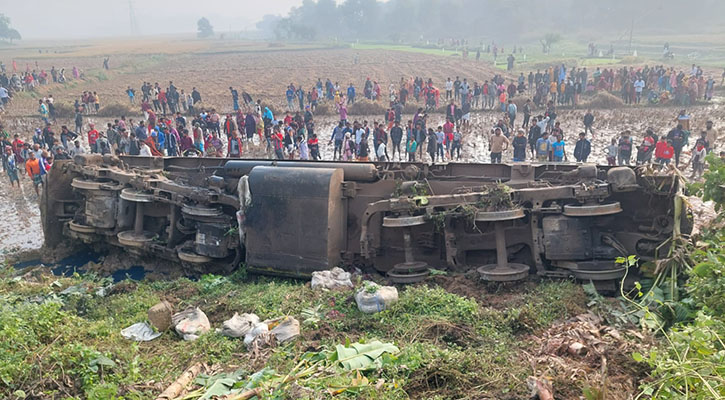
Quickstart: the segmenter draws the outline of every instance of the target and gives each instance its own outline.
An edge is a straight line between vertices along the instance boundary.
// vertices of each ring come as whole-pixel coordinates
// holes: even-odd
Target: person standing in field
[[[685,135],[682,124],[678,124],[675,128],[670,131],[667,135],[668,142],[671,144],[674,149],[675,166],[679,166],[679,162],[681,153],[685,143]]]
[[[660,170],[664,166],[669,164],[674,154],[674,149],[669,140],[664,136],[662,136],[657,143],[655,149],[655,154],[656,162],[659,166]]]
[[[508,149],[510,142],[502,133],[501,128],[494,128],[494,135],[489,138],[489,143],[491,162],[493,164],[502,162],[502,153]]]
[[[11,146],[5,146],[5,155],[3,158],[3,163],[4,169],[9,178],[12,188],[14,185],[14,183],[17,183],[17,187],[20,188],[18,173],[17,161]]]
[[[522,128],[526,129],[527,127],[528,129],[531,115],[531,100],[527,99],[524,105],[523,110],[524,115],[523,119]]]
[[[395,157],[396,151],[397,150],[399,160],[402,161],[403,157],[401,149],[401,144],[403,135],[403,131],[401,127],[399,121],[395,121],[393,126],[390,130],[390,137],[392,141],[392,156],[390,161],[393,161]]]
[[[610,145],[607,148],[607,154],[606,158],[609,166],[615,166],[618,154],[618,148],[617,139],[612,137]]]
[[[579,135],[579,140],[575,143],[574,156],[577,162],[587,162],[587,159],[590,154],[591,150],[591,143],[586,138],[586,133],[582,132]]]
[[[593,124],[595,119],[593,114],[592,113],[591,109],[588,109],[584,117],[583,118],[584,129],[584,133],[590,133],[594,136],[594,133],[592,129]]]
[[[426,149],[428,154],[431,159],[431,162],[435,163],[436,154],[437,150],[437,137],[435,133],[432,128],[428,128],[427,139],[427,147]]]
[[[694,149],[692,151],[692,167],[693,171],[690,179],[698,179],[702,177],[704,171],[705,161],[705,157],[707,153],[707,150],[705,146],[704,140],[698,139]]]
[[[416,140],[415,135],[409,135],[407,140],[406,147],[409,162],[415,162],[415,156],[418,145],[417,141]]]
[[[37,196],[40,194],[39,190],[39,186],[43,184],[41,168],[39,160],[34,152],[29,152],[29,159],[26,161],[25,166],[26,172],[30,178],[33,184],[34,189]]]
[[[98,131],[95,128],[95,124],[91,123],[92,124],[89,124],[90,129],[87,134],[89,146],[91,150],[91,153],[98,153],[99,151],[97,146],[97,142],[100,136]]]
[[[527,138],[524,135],[524,129],[519,128],[516,135],[512,141],[513,153],[513,162],[521,162],[525,161],[526,157]]]
[[[229,89],[232,97],[233,105],[233,109],[235,112],[239,110],[239,95],[237,90],[230,86]]]
[[[557,162],[568,161],[565,149],[565,142],[562,135],[555,135],[556,140],[552,144],[553,161]]]
[[[548,161],[551,148],[551,144],[549,140],[549,135],[545,130],[537,140],[536,145],[536,159],[540,162],[544,162]]]
[[[356,91],[351,81],[347,89],[347,104],[351,105],[355,103]]]
[[[517,107],[510,98],[508,101],[507,111],[509,119],[509,125],[511,130],[515,130],[515,121],[517,113]]]

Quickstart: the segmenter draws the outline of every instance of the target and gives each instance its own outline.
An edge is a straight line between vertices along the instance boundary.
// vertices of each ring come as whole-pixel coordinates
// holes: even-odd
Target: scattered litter
[[[154,327],[159,331],[164,331],[170,328],[172,323],[172,318],[173,308],[171,304],[166,301],[162,301],[153,306],[149,309],[147,313],[148,319]]]
[[[350,273],[346,272],[339,267],[335,267],[330,270],[312,272],[312,276],[311,285],[312,289],[318,289],[316,288],[327,289],[352,288],[353,286]]]
[[[236,338],[243,337],[252,330],[255,325],[260,323],[259,317],[255,314],[249,314],[245,313],[241,315],[235,313],[233,317],[223,322],[221,333],[222,335]]]
[[[587,347],[581,343],[577,342],[573,342],[575,343],[570,344],[568,348],[568,350],[569,354],[574,355],[581,355],[586,353],[587,349]]]
[[[106,287],[102,287],[98,288],[95,292],[95,295],[98,297],[104,297],[107,295],[109,287],[110,289],[111,287],[110,285]]]
[[[287,316],[277,320],[278,321],[271,321],[268,323],[268,327],[273,327],[270,332],[270,333],[274,335],[276,339],[279,343],[283,343],[292,339],[300,335],[300,324],[298,320],[291,316]]]
[[[254,342],[261,338],[266,343],[274,343],[272,342],[282,343],[290,340],[300,335],[300,324],[298,320],[293,317],[287,316],[265,321],[259,322],[258,317],[253,314],[244,314],[236,321],[243,321],[244,327],[248,329],[244,336],[244,344],[248,347]],[[225,329],[227,323],[235,319],[237,316],[235,313],[235,317],[225,322]],[[258,343],[256,347],[264,347]],[[257,322],[252,322],[255,317]],[[273,341],[269,340],[272,338],[276,339]]]
[[[398,293],[396,288],[391,286],[382,286],[370,281],[366,281],[361,289],[355,294],[355,299],[359,310],[365,313],[374,313],[382,311],[398,300]]]
[[[172,324],[175,328],[176,332],[183,337],[184,340],[190,341],[198,339],[199,336],[209,331],[210,329],[210,323],[206,315],[197,307],[188,309],[172,316]]]
[[[553,391],[552,385],[550,381],[545,378],[537,378],[530,375],[527,379],[527,385],[531,391],[531,398],[537,398],[540,400],[554,400]]]
[[[121,335],[125,338],[130,340],[139,341],[150,341],[162,335],[162,332],[155,332],[148,324],[144,322],[140,322],[132,325],[122,330],[121,331]]]
[[[248,348],[252,343],[260,334],[264,333],[269,332],[268,326],[265,322],[261,322],[254,325],[250,331],[245,334],[244,343]]]
[[[550,379],[545,380],[539,375],[530,378],[529,386],[534,394],[536,389],[540,399],[548,398],[553,400],[553,390],[548,382],[557,382],[556,394],[557,398],[570,398],[577,389],[566,386],[569,381],[594,388],[607,388],[607,399],[620,400],[631,398],[637,387],[636,367],[631,355],[634,351],[646,354],[651,343],[651,338],[645,337],[632,329],[620,330],[610,326],[606,326],[600,317],[591,313],[585,313],[552,326],[536,338],[541,347],[528,357],[535,371],[540,371]],[[608,360],[618,360],[614,364]],[[633,360],[624,362],[620,360]]]

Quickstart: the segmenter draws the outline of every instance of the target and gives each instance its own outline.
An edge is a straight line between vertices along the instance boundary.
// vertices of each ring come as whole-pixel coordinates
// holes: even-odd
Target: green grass
[[[659,36],[635,35],[632,44],[632,50],[637,50],[639,57],[635,64],[647,64],[688,65],[693,62],[703,66],[721,68],[725,60],[725,47],[722,43],[723,34],[712,34],[708,35],[683,35]],[[615,60],[610,57],[598,58],[587,58],[587,43],[574,40],[564,40],[553,45],[550,54],[543,54],[538,39],[530,39],[515,42],[516,47],[523,47],[526,58],[520,53],[515,54],[516,60],[516,71],[527,71],[533,68],[565,63],[570,66],[597,66],[627,64],[633,62],[628,57],[629,42],[621,38],[615,42]],[[400,51],[442,56],[460,55],[461,51],[454,49],[426,48],[407,45],[376,43],[356,43],[351,45],[352,49],[369,50],[381,50]],[[496,67],[505,69],[507,57],[511,50],[513,43],[504,43],[505,52],[498,55]],[[661,60],[662,45],[668,41],[676,55],[674,60]],[[493,54],[481,52],[481,62],[494,63]],[[477,42],[473,41],[469,48],[469,59],[475,60]],[[601,45],[601,50],[607,52],[608,46]]]
[[[159,394],[152,381],[164,388],[192,363],[199,361],[225,368],[244,368],[252,372],[260,367],[250,365],[242,341],[211,332],[194,342],[185,342],[172,332],[165,332],[160,338],[148,343],[136,343],[121,338],[119,331],[133,323],[145,321],[147,309],[162,299],[169,299],[177,309],[198,305],[208,316],[214,329],[236,312],[255,312],[262,318],[292,315],[303,321],[302,310],[319,305],[324,318],[312,325],[303,324],[301,337],[274,350],[265,364],[283,374],[290,370],[307,350],[331,348],[341,343],[375,338],[396,344],[401,350],[394,362],[384,364],[382,369],[365,373],[371,383],[383,378],[386,383],[379,392],[372,385],[335,397],[374,399],[492,397],[522,398],[527,393],[525,378],[533,372],[521,355],[530,335],[545,329],[555,321],[580,312],[586,300],[579,285],[566,282],[544,282],[502,309],[484,307],[476,300],[424,285],[406,287],[400,291],[400,300],[387,310],[370,316],[357,310],[351,291],[317,292],[301,281],[245,277],[243,271],[229,277],[205,276],[197,281],[182,279],[165,282],[124,282],[117,285],[114,293],[105,297],[94,296],[95,290],[109,282],[91,276],[62,278],[37,273],[18,278],[14,270],[8,268],[0,272],[0,376],[0,398],[10,398],[17,391],[58,398],[117,399],[147,399]],[[307,385],[316,394],[311,398],[326,398],[325,389],[337,385],[350,385],[350,373],[336,376],[309,380]],[[76,284],[87,288],[86,294],[62,296],[61,291]],[[114,365],[98,368],[107,359]]]
[[[416,53],[432,55],[449,56],[453,54],[460,54],[459,51],[449,49],[449,50],[444,49],[428,48],[417,47],[406,45],[373,44],[359,43],[361,44],[352,44],[350,48],[357,50],[378,50],[399,51]],[[473,55],[475,58],[475,53]]]

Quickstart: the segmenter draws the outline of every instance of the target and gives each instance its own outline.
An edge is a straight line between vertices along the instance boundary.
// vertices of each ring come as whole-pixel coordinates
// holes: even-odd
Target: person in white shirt
[[[636,95],[636,104],[639,104],[641,100],[642,94],[642,92],[645,86],[645,82],[640,78],[638,78],[634,83],[634,87]]]
[[[151,152],[149,147],[145,142],[141,141],[138,143],[140,144],[139,151],[139,155],[142,156],[151,157]]]
[[[448,100],[452,98],[453,82],[452,83],[450,76],[445,83],[446,96],[446,100]]]
[[[74,146],[71,147],[69,151],[69,156],[73,158],[77,155],[85,154],[85,149],[80,145],[80,141],[76,140],[74,143]]]
[[[378,161],[387,161],[386,158],[386,148],[385,143],[383,143],[381,142],[378,147],[377,149],[377,153]]]
[[[360,125],[358,125],[358,127],[355,131],[355,136],[356,152],[358,156],[359,154],[360,144],[362,141],[362,139],[365,134],[365,129]]]

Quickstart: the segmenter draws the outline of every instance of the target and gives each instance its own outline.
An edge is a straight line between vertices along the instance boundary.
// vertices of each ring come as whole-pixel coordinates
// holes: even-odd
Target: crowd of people
[[[17,93],[28,91],[34,91],[40,86],[44,86],[53,83],[64,83],[68,81],[66,75],[65,68],[57,68],[53,65],[49,71],[39,67],[37,60],[33,69],[27,64],[24,71],[19,70],[17,63],[14,59],[10,69],[0,60],[0,112],[11,102],[13,96]],[[73,67],[72,72],[74,79],[80,78],[82,72],[77,67]]]
[[[98,114],[101,100],[95,91],[85,91],[75,102],[74,130],[62,125],[57,135],[53,95],[39,99],[39,111],[44,128],[37,129],[31,143],[25,143],[16,135],[12,138],[3,130],[3,164],[12,182],[18,182],[17,170],[23,166],[38,187],[55,160],[85,153],[83,135],[90,153],[147,156],[243,157],[245,147],[265,148],[266,156],[282,159],[321,160],[323,154],[315,126],[314,113],[320,102],[331,102],[339,116],[339,122],[333,129],[327,145],[332,148],[332,160],[355,161],[406,161],[441,162],[461,159],[464,139],[470,131],[470,114],[473,109],[490,109],[502,115],[486,134],[492,164],[502,162],[504,153],[511,152],[513,161],[561,162],[566,161],[587,162],[592,150],[605,150],[610,165],[654,163],[659,167],[672,163],[679,166],[682,152],[691,146],[693,178],[701,174],[705,154],[714,148],[718,135],[710,120],[704,130],[693,135],[686,112],[680,113],[672,129],[660,138],[650,127],[637,146],[631,131],[625,131],[605,149],[593,149],[588,136],[594,134],[596,122],[591,109],[583,116],[581,132],[576,133],[572,161],[567,156],[567,140],[557,114],[557,107],[578,104],[580,94],[592,90],[621,91],[625,103],[639,103],[645,99],[662,98],[666,92],[685,105],[695,99],[711,100],[714,88],[712,77],[705,80],[702,70],[695,66],[686,74],[664,66],[595,70],[590,77],[588,69],[561,65],[519,76],[507,84],[500,74],[480,84],[464,78],[446,79],[440,91],[431,78],[411,77],[389,85],[386,94],[380,83],[368,77],[362,85],[361,96],[373,102],[385,102],[390,105],[379,120],[348,120],[347,107],[358,100],[358,90],[352,82],[345,89],[336,82],[319,79],[307,91],[300,85],[289,84],[286,91],[287,110],[283,118],[276,119],[270,107],[230,86],[233,113],[221,113],[201,106],[201,93],[194,87],[187,93],[170,82],[164,88],[158,83],[143,82],[138,93],[129,86],[126,91],[130,104],[140,106],[144,118],[136,122],[123,116],[103,128],[84,121],[89,115]],[[403,123],[403,109],[411,101],[420,105],[411,119]],[[429,122],[429,113],[444,111],[445,117],[442,123]]]

